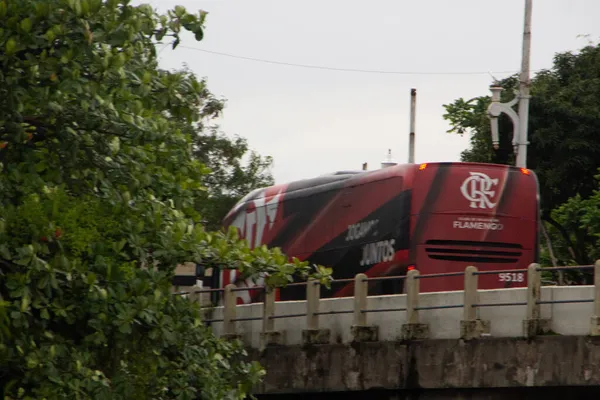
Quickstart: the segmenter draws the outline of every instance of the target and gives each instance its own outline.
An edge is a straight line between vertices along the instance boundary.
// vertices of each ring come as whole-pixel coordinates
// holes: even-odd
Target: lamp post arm
[[[491,86],[492,96],[492,101],[487,110],[491,123],[492,142],[493,142],[494,149],[498,149],[499,145],[499,137],[498,118],[502,112],[508,115],[512,122],[514,130],[512,143],[516,150],[518,145],[520,122],[519,116],[512,107],[519,102],[519,97],[515,96],[511,101],[504,103],[500,103],[500,93],[503,88],[496,86]]]

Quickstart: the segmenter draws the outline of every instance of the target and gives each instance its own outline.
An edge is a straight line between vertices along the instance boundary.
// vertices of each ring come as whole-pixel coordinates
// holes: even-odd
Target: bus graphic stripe
[[[340,215],[343,209],[342,204],[344,196],[352,196],[352,208],[351,215],[353,223],[359,222],[397,197],[402,191],[402,187],[395,187],[392,183],[379,186],[376,197],[370,192],[371,188],[367,186],[355,186],[359,189],[354,192],[352,187],[339,190],[335,197],[326,203],[306,226],[285,249],[285,252],[295,254],[304,253],[304,257],[299,259],[305,259],[311,254],[316,252],[346,232],[347,226],[341,218],[332,218],[333,215]]]
[[[495,208],[493,213],[494,217],[505,214],[506,209],[510,209],[512,195],[515,188],[515,183],[518,181],[514,179],[514,175],[508,167],[503,170],[503,184],[499,191],[497,204]],[[483,231],[484,236],[482,241],[487,241],[490,235],[494,235],[495,233],[492,229]]]
[[[414,258],[416,253],[416,245],[420,242],[428,220],[431,211],[438,199],[448,175],[450,171],[449,168],[445,168],[444,166],[439,166],[432,181],[429,185],[429,190],[422,207],[418,211],[419,215],[410,239],[410,253],[411,263],[415,262]]]
[[[408,257],[408,249],[401,249],[396,252],[394,257],[394,261],[390,262],[384,262],[374,265],[368,270],[363,272],[369,277],[385,276],[389,274],[389,269],[394,267],[394,265],[402,264],[406,264]],[[353,295],[354,283],[350,283],[345,285],[333,294],[333,297],[340,297],[349,296]],[[377,295],[370,291],[369,295]],[[378,283],[373,282],[372,286]],[[400,276],[400,273],[396,274]]]

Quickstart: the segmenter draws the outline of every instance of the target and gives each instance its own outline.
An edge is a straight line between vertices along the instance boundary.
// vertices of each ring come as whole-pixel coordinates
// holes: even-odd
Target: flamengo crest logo
[[[492,202],[496,192],[492,190],[498,183],[498,178],[492,179],[486,174],[478,172],[470,172],[470,176],[466,178],[460,188],[462,194],[470,203],[470,207],[483,209],[488,208],[492,208],[497,204]]]

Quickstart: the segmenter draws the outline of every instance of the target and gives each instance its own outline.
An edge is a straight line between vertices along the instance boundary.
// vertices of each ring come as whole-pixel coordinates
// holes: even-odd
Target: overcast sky
[[[191,11],[203,9],[209,12],[204,40],[196,43],[190,35],[175,52],[166,47],[160,54],[162,67],[170,69],[179,68],[185,63],[201,77],[207,77],[211,92],[228,100],[225,112],[219,123],[224,132],[245,137],[254,151],[274,157],[273,175],[278,183],[305,178],[343,169],[358,169],[367,161],[370,169],[378,168],[390,147],[396,162],[407,162],[410,88],[417,88],[416,162],[459,160],[460,152],[468,146],[468,138],[446,133],[449,126],[443,118],[443,105],[461,97],[468,98],[488,94],[492,76],[502,78],[520,69],[524,0],[214,0],[146,0],[161,12],[181,4]],[[533,0],[531,72],[550,67],[555,52],[575,50],[586,44],[586,39],[576,36],[589,34],[592,40],[600,39],[600,0]],[[347,72],[273,64],[208,53],[201,50],[286,63],[346,69],[389,71],[394,73]]]

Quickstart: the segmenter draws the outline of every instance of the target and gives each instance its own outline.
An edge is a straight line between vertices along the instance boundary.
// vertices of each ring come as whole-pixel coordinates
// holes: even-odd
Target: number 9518
[[[523,273],[502,273],[498,275],[500,281],[505,282],[524,282],[524,278],[525,278]]]

